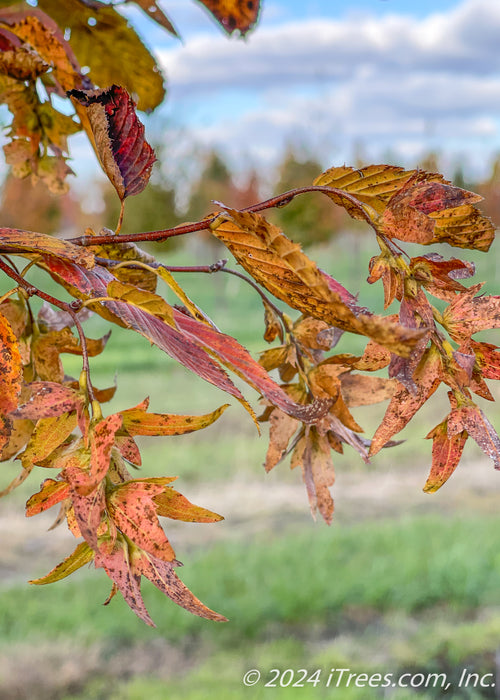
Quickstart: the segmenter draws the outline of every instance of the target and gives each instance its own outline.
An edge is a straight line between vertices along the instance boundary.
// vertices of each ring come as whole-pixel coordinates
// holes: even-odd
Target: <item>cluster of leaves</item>
[[[295,189],[241,211],[223,205],[207,219],[161,231],[121,234],[124,199],[145,189],[156,157],[146,139],[127,85],[106,84],[103,62],[114,63],[101,57],[85,77],[68,45],[69,29],[81,62],[83,28],[98,47],[105,22],[122,22],[114,8],[92,0],[74,0],[63,4],[40,0],[37,8],[0,12],[0,49],[7,104],[20,85],[25,90],[13,110],[11,149],[29,152],[29,166],[17,174],[39,173],[46,146],[52,148],[54,162],[65,163],[62,150],[39,119],[36,128],[23,132],[20,111],[26,105],[40,116],[36,80],[68,96],[123,206],[116,231],[101,230],[67,241],[17,229],[0,228],[0,268],[14,285],[0,300],[0,459],[19,458],[23,469],[4,494],[23,482],[35,466],[53,471],[26,504],[28,517],[60,504],[56,525],[64,521],[80,542],[73,553],[46,576],[32,583],[56,582],[91,561],[112,579],[111,598],[117,590],[140,618],[153,625],[140,594],[142,575],[178,604],[213,621],[225,619],[202,604],[176,577],[178,562],[158,517],[205,523],[221,520],[221,516],[194,505],[170,486],[174,477],[132,479],[127,466],[140,467],[141,459],[134,436],[177,435],[204,428],[219,418],[226,404],[203,417],[148,413],[148,401],[103,418],[102,405],[114,395],[115,387],[98,391],[91,383],[89,358],[104,350],[107,338],[88,339],[82,326],[90,312],[140,334],[175,360],[238,400],[258,424],[254,411],[227,371],[233,372],[259,393],[265,410],[259,420],[270,423],[270,443],[265,465],[268,471],[289,454],[292,468],[300,464],[313,516],[317,509],[328,524],[332,521],[334,469],[331,454],[351,445],[365,461],[388,445],[443,382],[449,389],[450,411],[428,435],[433,441],[431,472],[425,490],[435,491],[454,471],[469,435],[500,468],[500,439],[471,396],[493,399],[485,380],[500,378],[500,354],[495,346],[472,339],[474,333],[500,325],[500,297],[479,295],[480,284],[467,288],[459,281],[474,275],[473,264],[433,253],[409,258],[395,241],[427,244],[445,242],[454,246],[488,251],[494,236],[493,224],[475,207],[481,197],[450,184],[441,175],[384,165],[363,168],[335,167],[320,175],[311,186]],[[359,305],[355,296],[308,258],[299,247],[260,213],[311,191],[319,192],[372,228],[381,252],[369,262],[369,283],[382,279],[386,309],[397,300],[400,312],[381,316]],[[259,293],[264,305],[265,341],[280,343],[263,352],[257,362],[235,339],[221,332],[179,285],[168,268],[134,245],[141,241],[158,241],[204,230],[222,242],[249,276],[226,267],[226,260],[207,266],[182,268],[183,272],[228,273],[244,278]],[[258,11],[257,3],[227,2],[205,2],[227,28],[245,32],[251,23],[241,9]],[[373,440],[367,439],[349,409],[390,400]],[[66,303],[29,283],[28,274],[34,265],[45,270],[75,301]],[[340,336],[347,331],[369,339],[362,355],[332,353]],[[65,352],[82,355],[82,373],[78,379],[65,376],[61,358]],[[174,30],[154,1],[138,4],[170,31]],[[179,305],[170,305],[157,290],[158,279],[178,297]],[[29,300],[33,295],[46,301],[36,319]],[[294,322],[268,294],[301,314]],[[20,272],[12,258],[16,256],[29,262]],[[428,297],[447,304],[440,311]],[[387,367],[387,377],[371,374]],[[101,18],[94,27],[89,12]],[[279,383],[268,373],[277,370]]]

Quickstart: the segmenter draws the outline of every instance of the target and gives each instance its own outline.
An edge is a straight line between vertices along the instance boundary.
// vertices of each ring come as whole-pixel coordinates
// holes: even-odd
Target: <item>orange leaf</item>
[[[208,10],[214,17],[223,29],[230,35],[237,30],[244,36],[255,24],[258,18],[260,7],[260,0],[246,0],[243,2],[240,0],[199,0]]]
[[[342,395],[347,406],[356,406],[369,405],[383,401],[391,398],[395,391],[396,383],[395,379],[388,379],[381,377],[374,377],[344,373],[340,378]]]
[[[67,413],[74,411],[83,404],[84,400],[81,394],[73,389],[54,382],[32,382],[29,386],[31,393],[29,400],[10,414],[17,418],[22,418],[34,420],[41,418],[55,417]]]
[[[347,166],[332,167],[314,180],[314,185],[329,186],[355,196],[358,201],[369,206],[368,212],[373,211],[370,217],[374,218],[383,212],[389,200],[411,177],[416,171],[406,171],[400,167],[389,165],[382,164],[378,165],[371,165],[358,169]],[[344,207],[351,217],[362,220],[366,220],[365,210],[336,193],[327,194],[337,204]]]
[[[305,441],[304,450],[302,456],[302,469],[312,515],[314,518],[317,509],[327,524],[331,524],[333,516],[334,505],[329,488],[335,482],[335,474],[328,439],[317,432],[315,428],[311,427]]]
[[[129,548],[124,538],[118,537],[115,543],[102,543],[95,555],[95,568],[104,568],[106,573],[120,591],[128,605],[138,617],[151,627],[155,626],[145,606],[140,589],[141,575],[131,566]]]
[[[480,214],[473,205],[482,200],[481,196],[451,185],[441,175],[419,172],[412,176],[390,200],[380,219],[381,226],[386,235],[405,241],[419,243],[425,245],[446,240],[450,245],[487,251],[494,239],[495,231],[491,221]]]
[[[369,454],[373,456],[396,434],[403,429],[419,409],[436,390],[441,382],[442,371],[440,354],[434,345],[425,351],[413,377],[416,389],[414,394],[402,384],[398,384],[381,423],[377,429],[372,441]]]
[[[500,439],[495,430],[480,408],[471,402],[470,404],[463,405],[453,408],[448,418],[448,436],[451,437],[464,430],[469,434],[485,454],[493,460],[496,469],[500,469]]]
[[[223,516],[217,514],[204,508],[194,505],[180,493],[171,488],[167,488],[153,499],[157,507],[157,515],[177,520],[188,522],[210,523],[224,520]]]
[[[108,496],[107,501],[108,512],[118,528],[138,546],[150,554],[166,561],[171,561],[175,558],[175,554],[158,520],[156,503],[153,498],[164,492],[165,486],[157,480],[151,481],[133,480],[117,486]]]
[[[6,253],[12,251],[24,253],[43,254],[52,255],[58,258],[70,261],[89,269],[94,266],[94,255],[83,247],[75,245],[67,241],[51,236],[40,233],[25,231],[18,229],[1,227],[0,230],[0,250]]]
[[[22,366],[21,357],[18,345],[18,341],[7,319],[0,313],[0,413],[8,414],[17,407],[18,399],[21,390],[22,372]],[[2,450],[7,441],[4,435],[0,441],[0,450]]]
[[[69,495],[69,485],[64,481],[58,481],[51,479],[46,479],[43,483],[40,491],[29,498],[26,504],[26,516],[29,517],[39,513],[66,499]]]
[[[423,489],[425,492],[430,493],[437,491],[448,479],[454,471],[460,460],[468,436],[467,431],[463,430],[448,436],[448,420],[445,420],[434,428],[426,437],[433,440],[432,455],[432,464],[429,476]]]
[[[443,324],[454,340],[458,341],[469,338],[473,334],[482,330],[500,328],[500,296],[475,296],[483,285],[479,284],[473,286],[455,298],[443,312]]]
[[[269,438],[269,445],[264,466],[267,472],[279,463],[286,451],[290,440],[301,424],[299,421],[278,409],[274,409],[270,417]]]

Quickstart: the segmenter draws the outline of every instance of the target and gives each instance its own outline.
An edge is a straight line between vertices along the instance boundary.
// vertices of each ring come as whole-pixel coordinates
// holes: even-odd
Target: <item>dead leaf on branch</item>
[[[125,17],[119,14],[112,5],[94,0],[63,0],[38,0],[38,7],[53,18],[62,31],[71,30],[71,46],[81,66],[88,66],[90,70],[89,77],[93,84],[105,89],[116,83],[125,87],[137,100],[139,109],[146,111],[152,110],[162,102],[165,96],[163,77],[155,60]]]
[[[197,0],[206,7],[223,29],[229,34],[238,31],[244,36],[247,32],[253,28],[257,21],[260,9],[260,0]]]
[[[144,190],[150,178],[152,166],[156,160],[153,150],[144,138],[144,127],[136,115],[134,102],[125,89],[114,84],[105,89],[93,90],[70,90],[69,95],[84,109],[90,124],[92,143],[104,171],[115,188],[119,197],[122,201],[128,196],[138,194]]]
[[[438,490],[450,477],[459,463],[468,435],[466,430],[458,431],[450,436],[448,433],[448,420],[446,419],[432,430],[425,438],[433,440],[432,453],[432,463],[430,472],[423,490],[428,493],[432,493]]]

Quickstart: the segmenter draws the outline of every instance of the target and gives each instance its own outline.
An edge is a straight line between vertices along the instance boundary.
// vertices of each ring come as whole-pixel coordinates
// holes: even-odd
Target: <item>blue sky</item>
[[[220,149],[235,169],[257,168],[262,175],[271,174],[288,144],[317,157],[324,167],[351,162],[360,153],[367,162],[395,162],[412,167],[430,148],[439,152],[443,169],[450,177],[459,161],[479,177],[488,174],[492,158],[500,151],[500,0],[264,0],[259,26],[243,41],[225,36],[200,5],[192,0],[159,0],[183,37],[182,43],[168,36],[136,9],[126,6],[126,12],[164,68],[169,89],[167,101],[145,124],[154,141],[165,138],[172,156],[164,167],[175,176],[175,165],[199,144]]]

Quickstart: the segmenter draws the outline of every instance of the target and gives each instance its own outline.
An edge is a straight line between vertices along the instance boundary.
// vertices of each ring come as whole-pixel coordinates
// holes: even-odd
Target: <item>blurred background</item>
[[[404,444],[382,452],[367,466],[354,453],[336,454],[335,515],[332,527],[311,519],[302,478],[284,462],[266,475],[262,467],[267,447],[267,428],[259,438],[247,413],[236,403],[214,425],[199,434],[144,440],[142,476],[178,475],[177,488],[192,501],[224,515],[225,521],[209,525],[163,522],[183,567],[180,577],[204,603],[231,619],[224,625],[201,620],[178,608],[145,581],[144,598],[158,629],[147,629],[117,596],[104,608],[110,584],[103,572],[83,570],[52,586],[32,588],[26,581],[43,575],[72,551],[75,542],[62,526],[48,533],[56,513],[25,520],[22,505],[45,477],[40,470],[2,502],[0,517],[0,700],[128,700],[277,698],[438,698],[442,689],[325,688],[323,683],[283,688],[243,687],[242,676],[255,667],[270,681],[269,669],[348,669],[360,673],[446,673],[452,683],[467,671],[497,674],[500,649],[500,478],[477,447],[468,443],[461,464],[449,482],[436,495],[422,493],[430,464],[431,444],[422,438],[448,413],[445,391],[440,389],[403,433]],[[244,42],[224,38],[196,3],[160,1],[184,35],[184,45],[167,39],[134,11],[124,8],[164,65],[170,89],[166,104],[143,120],[159,159],[148,189],[127,201],[123,232],[161,229],[207,215],[213,199],[240,208],[287,189],[308,184],[327,167],[384,162],[442,172],[452,181],[485,196],[483,211],[500,223],[500,58],[500,5],[489,0],[359,0],[347,2],[265,0],[260,25]],[[133,333],[114,328],[105,352],[91,361],[94,382],[100,389],[118,383],[115,398],[104,407],[107,413],[134,405],[150,395],[152,411],[199,414],[210,411],[228,399]],[[3,175],[0,209],[1,225],[71,237],[87,228],[115,227],[120,206],[82,138],[75,136],[72,166],[77,175],[68,194],[55,199],[43,187]],[[309,195],[268,216],[326,270],[374,311],[382,312],[382,288],[366,284],[368,261],[378,252],[372,233],[319,195]],[[255,355],[265,349],[262,304],[251,288],[230,275],[177,274],[177,280],[223,331],[232,334]],[[170,265],[205,265],[229,254],[216,242],[200,233],[148,249]],[[438,253],[474,260],[486,293],[500,294],[499,248],[496,242],[486,255],[439,246]],[[370,437],[383,416],[384,404],[356,410],[355,416]],[[454,688],[452,698],[499,697],[495,688]],[[107,333],[107,323],[94,317],[86,324],[90,338]],[[2,464],[0,488],[17,474],[20,464]],[[500,429],[500,409],[479,399],[491,422]],[[359,352],[362,340],[342,337],[341,351]],[[79,359],[67,356],[66,373],[79,376]],[[257,410],[257,395],[250,389],[244,391]],[[40,277],[37,283],[50,290],[50,280]],[[482,337],[498,344],[498,332]]]

